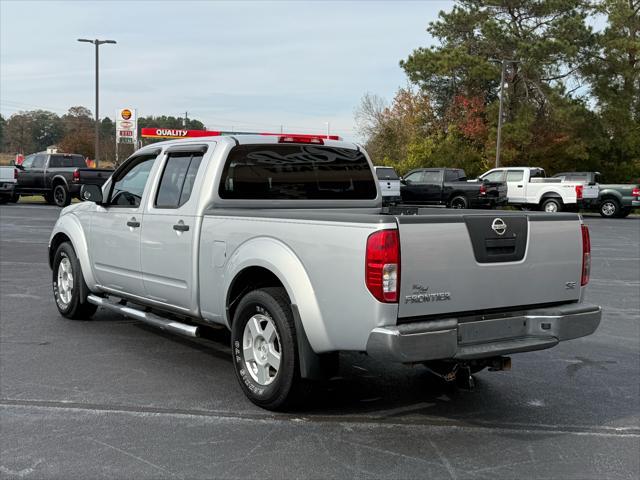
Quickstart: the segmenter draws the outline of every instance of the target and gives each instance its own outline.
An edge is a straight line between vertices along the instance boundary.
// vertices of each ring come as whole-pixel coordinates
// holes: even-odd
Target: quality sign
[[[137,120],[137,111],[132,108],[127,107],[116,110],[116,139],[117,143],[136,143],[138,135]]]

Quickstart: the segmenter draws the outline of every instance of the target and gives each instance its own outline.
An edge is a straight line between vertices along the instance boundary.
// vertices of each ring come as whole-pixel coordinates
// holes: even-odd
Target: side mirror
[[[98,185],[85,184],[81,186],[80,194],[80,198],[84,201],[90,201],[95,203],[98,205],[102,205],[103,201],[102,189]]]
[[[25,169],[23,165],[22,164],[18,164],[14,163],[14,167],[18,169],[19,170],[24,171]]]
[[[406,180],[402,177],[400,177],[400,182],[402,185],[406,185],[408,184]]]

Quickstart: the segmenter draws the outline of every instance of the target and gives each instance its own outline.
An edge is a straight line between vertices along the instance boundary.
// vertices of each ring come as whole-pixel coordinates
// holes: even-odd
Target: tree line
[[[501,69],[499,61],[506,60],[501,160],[502,165],[541,166],[551,173],[561,171],[601,171],[609,181],[637,180],[640,174],[640,0],[457,0],[451,11],[441,11],[437,19],[426,28],[436,42],[435,46],[416,49],[399,63],[407,76],[407,85],[399,89],[391,102],[368,92],[356,111],[357,126],[375,163],[393,166],[402,174],[415,167],[462,166],[472,177],[491,168],[495,161]]]
[[[66,114],[60,116],[53,112],[44,110],[21,111],[12,115],[6,119],[0,114],[0,148],[2,152],[14,154],[18,153],[27,154],[44,150],[50,146],[57,145],[61,151],[81,154],[90,159],[94,159],[95,136],[95,120],[92,111],[82,106],[70,107]],[[150,127],[204,130],[204,125],[200,120],[180,117],[162,115],[141,117],[138,120],[138,128]],[[113,162],[115,158],[115,149],[116,129],[115,122],[107,116],[100,121],[99,128],[101,159]],[[133,152],[134,145],[120,144],[120,159]]]

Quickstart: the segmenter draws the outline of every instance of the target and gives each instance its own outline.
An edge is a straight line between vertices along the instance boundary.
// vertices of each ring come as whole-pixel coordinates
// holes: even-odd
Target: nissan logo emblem
[[[499,235],[503,235],[506,231],[507,230],[507,226],[505,222],[500,218],[495,218],[491,224],[491,228],[495,233]]]

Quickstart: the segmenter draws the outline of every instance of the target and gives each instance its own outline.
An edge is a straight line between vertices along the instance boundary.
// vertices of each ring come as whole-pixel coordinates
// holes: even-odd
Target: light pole
[[[99,159],[99,46],[103,44],[116,44],[117,42],[113,40],[101,40],[97,39],[93,40],[87,39],[78,39],[79,42],[91,43],[95,45],[95,149],[94,153],[95,161],[95,166],[98,167]]]
[[[499,168],[500,164],[501,134],[502,125],[503,121],[503,100],[504,96],[503,94],[505,78],[506,68],[507,63],[520,63],[515,60],[504,59],[500,60],[492,58],[490,58],[489,61],[499,63],[501,63],[501,79],[500,86],[499,109],[499,113],[497,133],[496,158],[495,164],[495,168]]]

